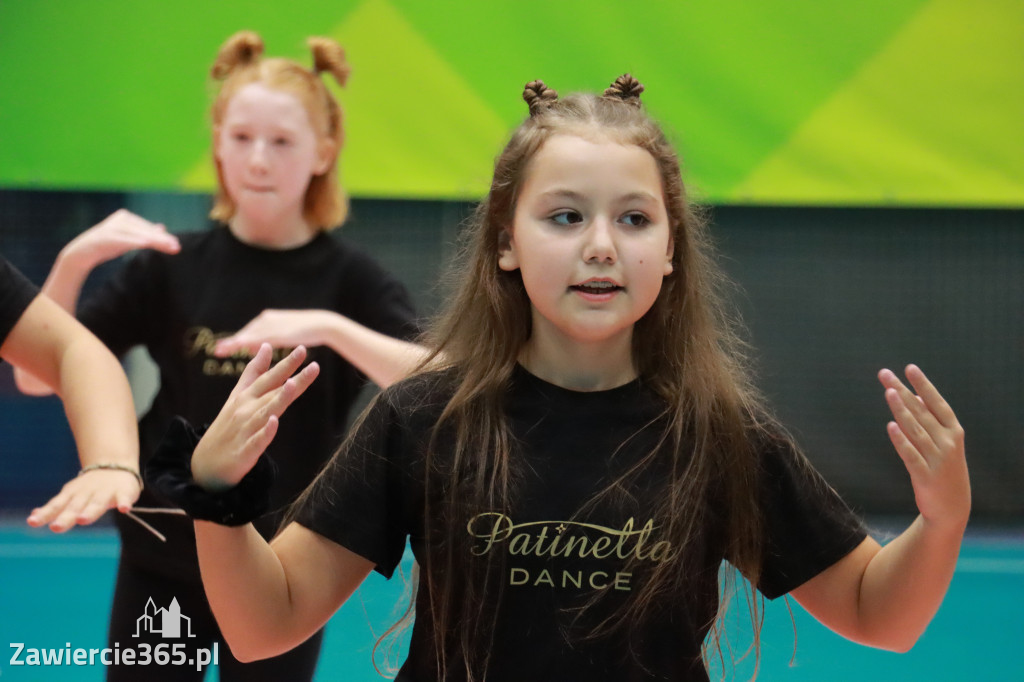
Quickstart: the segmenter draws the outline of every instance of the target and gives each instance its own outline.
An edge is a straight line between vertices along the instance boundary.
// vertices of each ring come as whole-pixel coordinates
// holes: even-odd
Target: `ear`
[[[317,161],[314,167],[314,175],[323,175],[329,170],[337,158],[338,148],[335,142],[329,138],[324,137],[318,142],[317,157]]]
[[[510,229],[505,227],[498,235],[498,250],[499,254],[498,261],[498,265],[500,269],[511,272],[519,268],[518,258]]]
[[[666,259],[663,271],[663,276],[668,276],[672,274],[674,270],[672,259],[674,255],[674,240],[672,235],[670,233],[666,257]]]

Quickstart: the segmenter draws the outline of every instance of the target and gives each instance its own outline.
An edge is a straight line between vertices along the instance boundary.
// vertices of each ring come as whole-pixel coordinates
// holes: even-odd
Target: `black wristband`
[[[197,431],[182,417],[174,417],[163,440],[151,458],[146,462],[144,474],[149,487],[170,502],[183,510],[193,519],[210,521],[227,526],[239,526],[244,525],[264,515],[270,506],[270,492],[275,473],[273,463],[265,456],[261,456],[254,467],[232,488],[217,492],[206,490],[193,479],[190,465],[193,452],[205,430]]]

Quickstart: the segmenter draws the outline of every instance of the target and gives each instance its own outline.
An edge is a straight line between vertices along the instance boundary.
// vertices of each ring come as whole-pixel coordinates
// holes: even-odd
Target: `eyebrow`
[[[542,193],[541,197],[563,197],[579,201],[584,199],[583,195],[575,191],[567,189],[554,189]],[[632,192],[615,198],[620,201],[630,201],[637,200],[658,202],[658,197],[648,192],[640,191]]]

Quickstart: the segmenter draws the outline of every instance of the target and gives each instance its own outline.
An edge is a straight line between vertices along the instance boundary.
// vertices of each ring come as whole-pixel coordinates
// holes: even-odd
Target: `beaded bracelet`
[[[174,417],[163,441],[146,464],[145,471],[146,479],[152,490],[183,510],[192,519],[209,521],[228,526],[244,525],[264,515],[270,506],[270,491],[275,475],[274,466],[267,456],[260,457],[255,465],[234,487],[220,491],[208,491],[193,479],[190,466],[193,452],[205,430],[197,431],[182,417]]]
[[[134,468],[129,466],[116,463],[96,463],[85,466],[79,471],[78,476],[80,476],[91,471],[98,470],[115,470],[130,473],[135,477],[141,489],[145,488],[143,479],[139,472]]]

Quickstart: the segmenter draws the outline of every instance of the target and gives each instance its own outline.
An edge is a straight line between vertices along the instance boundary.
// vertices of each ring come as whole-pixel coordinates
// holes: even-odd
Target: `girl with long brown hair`
[[[256,659],[294,647],[331,617],[372,569],[390,577],[409,542],[419,567],[410,648],[398,680],[703,680],[720,647],[720,566],[726,560],[767,598],[790,594],[826,626],[855,641],[895,650],[910,649],[934,615],[949,584],[971,503],[961,429],[950,407],[916,366],[906,368],[913,391],[887,369],[878,374],[893,415],[888,434],[910,473],[921,516],[882,549],[774,421],[751,385],[700,214],[688,201],[674,150],[640,105],[641,85],[627,74],[600,96],[576,95],[563,99],[537,80],[523,93],[531,111],[498,158],[491,188],[470,226],[459,287],[430,336],[436,362],[384,392],[367,410],[343,447],[296,505],[293,520],[269,545],[245,524],[245,507],[260,496],[254,474],[286,408],[315,379],[315,364],[292,376],[305,358],[301,349],[271,369],[268,348],[260,349],[219,416],[200,440],[184,426],[168,447],[168,461],[189,461],[168,469],[167,480],[190,488],[203,581],[216,616],[235,655]]]

